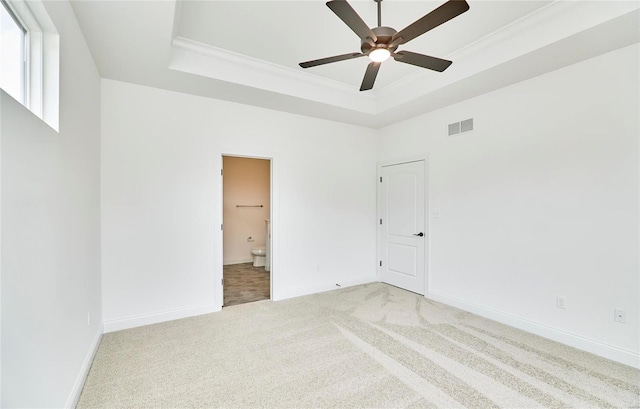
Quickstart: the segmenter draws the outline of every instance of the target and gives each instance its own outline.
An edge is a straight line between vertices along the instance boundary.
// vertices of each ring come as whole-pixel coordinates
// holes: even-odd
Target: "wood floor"
[[[242,263],[244,264],[225,265],[223,268],[224,288],[223,307],[263,300],[270,299],[270,272],[265,270],[264,267],[253,267],[252,263]]]

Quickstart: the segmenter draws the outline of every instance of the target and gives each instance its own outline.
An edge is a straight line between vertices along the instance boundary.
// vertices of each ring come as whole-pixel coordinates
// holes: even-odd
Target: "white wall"
[[[638,240],[639,212],[638,190],[639,90],[639,49],[638,44],[382,129],[379,140],[379,159],[383,162],[420,154],[429,154],[430,234],[430,297],[447,302],[637,365],[639,343]],[[475,118],[475,131],[447,138],[447,124],[471,117]],[[627,324],[613,322],[614,307],[624,308],[628,313]],[[567,309],[556,308],[556,295],[566,296]]]
[[[248,262],[254,260],[250,249],[260,246],[266,246],[267,230],[265,220],[270,219],[270,160],[261,159],[225,156],[223,160],[224,175],[223,180],[224,229],[223,236],[223,264],[232,264]],[[261,205],[264,207],[237,207],[237,205]],[[253,241],[247,241],[250,236]]]
[[[60,34],[61,51],[60,84],[60,134],[56,132],[5,93],[1,91],[2,185],[1,203],[2,245],[1,309],[2,313],[2,407],[57,408],[73,404],[78,395],[101,331],[99,159],[100,115],[100,87],[99,76],[68,1],[44,3]],[[92,325],[87,325],[87,313],[92,315]]]
[[[363,128],[104,79],[102,83],[102,126],[101,165],[103,306],[106,331],[215,310],[222,304],[219,295],[214,299],[216,269],[222,262],[220,219],[222,201],[220,168],[222,154],[242,154],[274,158],[273,187],[273,295],[276,299],[335,287],[336,282],[344,284],[375,280],[375,192],[376,152],[375,131]]]

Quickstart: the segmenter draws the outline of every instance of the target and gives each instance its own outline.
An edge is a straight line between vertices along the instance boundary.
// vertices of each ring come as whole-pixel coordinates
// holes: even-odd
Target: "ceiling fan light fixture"
[[[387,49],[383,48],[379,48],[370,52],[369,57],[371,61],[376,62],[383,62],[387,60],[390,56],[390,51]]]

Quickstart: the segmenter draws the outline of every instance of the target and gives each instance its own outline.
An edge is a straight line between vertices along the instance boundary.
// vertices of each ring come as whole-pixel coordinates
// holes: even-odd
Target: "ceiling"
[[[359,51],[360,39],[320,0],[284,1],[152,1],[99,1],[72,1],[72,6],[101,75],[106,78],[360,125],[378,128],[640,41],[640,3],[635,1],[508,1],[467,0],[471,10],[398,48],[453,60],[453,64],[446,72],[440,73],[389,60],[382,65],[373,91],[360,92],[359,87],[369,59],[361,58],[302,70],[298,62]],[[382,4],[382,24],[399,30],[436,8],[445,1],[422,1],[384,0]],[[349,2],[368,25],[376,26],[376,5],[373,0]]]
[[[352,52],[360,52],[360,39],[326,6],[324,1],[239,1],[229,2],[207,1],[191,1],[182,3],[177,35],[297,70],[299,62]],[[413,40],[402,48],[435,56],[446,56],[474,41],[550,3],[550,1],[501,1],[497,8],[494,0],[473,3],[473,13],[465,13],[428,33]],[[382,25],[393,27],[398,31],[439,6],[445,1],[411,1],[383,0],[382,5]],[[341,82],[357,90],[364,74],[369,59],[356,59],[309,69],[308,73]],[[389,62],[379,73],[375,88],[381,88],[421,69],[407,64],[396,64]],[[351,1],[352,6],[371,28],[377,24],[376,3],[372,0]],[[437,77],[437,72],[426,72]]]

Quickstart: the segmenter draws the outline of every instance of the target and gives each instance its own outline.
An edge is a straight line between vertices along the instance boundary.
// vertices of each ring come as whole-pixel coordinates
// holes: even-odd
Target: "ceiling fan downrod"
[[[381,4],[382,0],[374,0],[377,4],[377,19],[378,27],[380,27],[382,26],[381,21]]]

